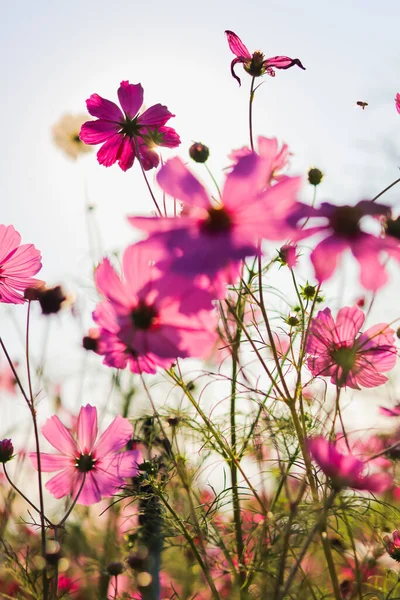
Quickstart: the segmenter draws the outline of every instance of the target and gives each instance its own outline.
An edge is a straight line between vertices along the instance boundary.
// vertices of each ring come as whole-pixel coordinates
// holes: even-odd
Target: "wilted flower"
[[[65,114],[60,119],[52,128],[53,141],[68,157],[76,160],[80,154],[91,152],[92,148],[84,143],[80,138],[79,135],[82,124],[87,120],[87,114],[81,114],[74,115],[70,114]]]
[[[231,64],[231,73],[241,86],[240,78],[235,74],[234,68],[237,63],[241,63],[246,72],[253,77],[258,77],[266,73],[271,76],[275,76],[274,68],[281,69],[287,69],[295,65],[299,66],[301,69],[306,70],[298,58],[293,59],[286,56],[277,56],[265,59],[263,52],[256,50],[252,55],[238,36],[232,31],[226,30],[225,33],[227,36],[229,47],[232,52],[236,57]]]
[[[360,389],[360,386],[370,388],[381,385],[388,380],[382,373],[390,370],[394,367],[397,356],[396,347],[394,343],[394,332],[387,324],[381,323],[371,327],[366,331],[360,334],[360,329],[364,322],[365,316],[358,306],[340,308],[335,323],[329,308],[319,311],[316,317],[311,320],[306,350],[308,354],[307,365],[314,376],[331,376],[331,382],[340,387],[347,386],[354,389]]]
[[[43,472],[61,471],[47,482],[46,487],[55,498],[61,498],[68,495],[77,496],[85,476],[84,483],[77,502],[87,506],[100,501],[102,497],[110,497],[126,484],[125,478],[136,476],[138,470],[137,466],[140,461],[140,453],[136,450],[118,452],[132,437],[133,429],[128,420],[118,415],[98,439],[97,414],[97,409],[89,404],[80,409],[77,424],[77,439],[74,438],[70,430],[63,425],[57,416],[53,416],[47,420],[42,429],[42,433],[49,443],[57,449],[61,454],[40,453],[41,467]],[[35,468],[39,468],[36,453],[30,453],[30,458]]]
[[[383,493],[392,486],[392,477],[387,473],[376,473],[369,475],[364,474],[366,464],[350,454],[346,455],[340,453],[333,444],[321,436],[307,439],[307,447],[313,458],[319,465],[326,476],[331,479],[333,487],[338,490],[347,487],[377,493]]]
[[[42,266],[40,253],[33,244],[26,244],[20,245],[21,237],[12,225],[8,226],[0,225],[0,302],[17,304],[21,304],[25,302],[23,294],[24,290],[29,287],[43,285],[43,281],[37,280],[32,277],[40,270]]]
[[[170,118],[175,116],[165,106],[158,104],[152,106],[140,114],[139,112],[143,103],[143,87],[139,84],[131,84],[127,81],[122,81],[118,90],[118,96],[122,111],[114,102],[105,99],[96,94],[92,94],[86,102],[89,113],[98,119],[83,124],[80,133],[80,138],[87,144],[92,145],[103,144],[97,154],[98,162],[108,168],[117,161],[123,172],[132,167],[135,157],[139,156],[140,161],[145,171],[158,166],[160,158],[155,150],[159,145],[174,148],[180,144],[180,139],[175,130],[165,125]]]
[[[384,536],[383,540],[385,548],[390,557],[400,563],[400,534],[398,530],[393,531],[391,538],[389,535]]]

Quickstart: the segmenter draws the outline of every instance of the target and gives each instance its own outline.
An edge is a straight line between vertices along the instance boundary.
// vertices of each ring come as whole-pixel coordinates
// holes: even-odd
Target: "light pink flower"
[[[257,142],[257,146],[256,153],[262,158],[265,172],[265,184],[266,186],[275,181],[279,181],[283,176],[281,171],[285,169],[288,165],[289,158],[290,154],[288,145],[283,143],[280,149],[277,138],[267,138],[259,135]],[[237,162],[238,159],[252,153],[252,150],[248,147],[243,147],[239,149],[232,151],[229,157],[233,162]]]
[[[180,158],[172,158],[162,167],[157,176],[157,180],[163,191],[184,203],[184,209],[181,217],[132,217],[128,219],[132,225],[150,233],[150,239],[163,244],[170,256],[166,265],[160,263],[160,268],[171,270],[191,278],[195,275],[204,274],[213,277],[223,269],[249,256],[260,254],[260,244],[261,238],[277,240],[289,237],[294,230],[286,224],[287,215],[294,207],[301,181],[299,177],[286,177],[265,190],[265,167],[263,159],[252,153],[240,158],[226,178],[221,200],[217,204],[209,198],[203,186],[187,168]]]
[[[69,495],[75,498],[78,493],[85,474],[85,481],[77,503],[87,506],[100,501],[102,497],[110,497],[118,492],[120,488],[126,485],[125,478],[136,476],[138,471],[137,464],[141,461],[139,452],[135,450],[119,452],[132,437],[133,429],[128,420],[118,415],[98,439],[97,414],[97,409],[89,404],[80,409],[77,424],[76,440],[68,428],[63,425],[57,416],[53,416],[47,420],[42,429],[43,436],[62,454],[54,454],[40,453],[42,472],[61,471],[46,483],[46,487],[55,498],[60,498]],[[30,458],[34,467],[38,468],[37,457],[36,453],[30,453]]]
[[[115,368],[124,368],[128,365],[133,372],[144,372],[155,373],[156,367],[169,368],[178,357],[204,357],[209,353],[215,340],[216,316],[210,310],[211,306],[209,295],[187,288],[182,291],[177,286],[178,279],[172,276],[168,282],[168,277],[162,277],[153,260],[153,249],[151,244],[141,243],[126,248],[123,257],[123,277],[117,274],[108,259],[104,259],[97,269],[95,276],[97,288],[106,299],[98,305],[92,316],[100,330],[100,340],[103,346],[103,350],[96,350],[105,356],[104,363]]]
[[[397,356],[393,330],[384,322],[370,327],[367,331],[360,333],[366,315],[356,306],[339,309],[335,323],[329,308],[319,311],[316,317],[311,320],[306,350],[308,354],[307,365],[314,376],[331,376],[331,382],[340,387],[345,386],[360,390],[360,386],[370,388],[384,384],[388,378],[381,374],[394,368]]]
[[[234,68],[237,63],[241,63],[246,72],[253,77],[258,77],[266,73],[271,76],[275,76],[274,68],[281,69],[287,69],[295,65],[299,66],[301,69],[306,70],[298,58],[293,59],[286,56],[277,56],[265,59],[263,52],[256,50],[252,55],[238,36],[232,31],[226,30],[225,33],[227,36],[229,47],[236,58],[232,60],[231,67],[232,76],[241,84],[239,77],[235,73]]]
[[[44,282],[34,279],[33,276],[42,268],[40,252],[35,248],[33,244],[26,244],[20,245],[21,237],[12,225],[8,226],[0,225],[0,302],[18,304],[23,304],[25,301],[23,293],[27,287],[36,287],[43,284]]]
[[[398,93],[397,92],[395,99],[395,104],[397,112],[400,114],[400,94]]]
[[[96,94],[92,94],[86,102],[89,113],[98,119],[84,123],[80,132],[80,137],[85,143],[90,145],[103,144],[97,154],[98,162],[107,167],[118,161],[120,168],[124,171],[132,167],[135,159],[138,155],[144,169],[148,170],[159,165],[159,157],[155,149],[159,146],[174,148],[180,144],[180,139],[174,129],[166,126],[167,121],[174,116],[164,105],[158,104],[152,106],[139,115],[143,102],[143,87],[139,84],[131,84],[127,81],[122,81],[118,90],[118,98],[123,111],[114,102],[105,99]]]
[[[0,373],[0,390],[2,390],[6,393],[12,395],[16,395],[16,380],[13,372],[8,364],[1,368]],[[18,362],[13,362],[15,369],[18,365]]]
[[[386,253],[400,260],[400,243],[393,236],[379,237],[363,231],[361,227],[361,220],[365,217],[370,216],[376,219],[382,216],[390,216],[390,210],[387,206],[364,200],[353,206],[336,206],[326,202],[322,203],[320,208],[316,208],[299,203],[298,207],[289,218],[291,225],[298,226],[303,219],[310,227],[300,229],[296,239],[305,238],[318,233],[326,235],[324,239],[319,242],[311,254],[311,260],[314,267],[317,280],[323,282],[332,276],[336,268],[339,257],[345,250],[350,249],[360,266],[360,281],[364,288],[375,291],[384,285],[387,280],[387,274],[380,259],[381,253]],[[313,219],[325,220],[325,223],[314,225]]]
[[[307,439],[307,447],[313,458],[321,468],[325,475],[331,479],[334,488],[339,489],[346,487],[377,493],[382,493],[389,489],[393,484],[391,476],[387,473],[376,473],[369,475],[364,473],[366,464],[350,454],[346,455],[340,453],[333,444],[321,436]]]

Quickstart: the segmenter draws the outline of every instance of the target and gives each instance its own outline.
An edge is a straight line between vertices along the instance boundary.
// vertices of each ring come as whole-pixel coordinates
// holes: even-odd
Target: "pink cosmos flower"
[[[43,436],[62,454],[54,454],[40,453],[42,472],[61,471],[46,483],[46,487],[55,498],[60,498],[69,495],[75,498],[79,491],[85,474],[85,480],[77,502],[87,506],[100,501],[102,497],[110,497],[126,484],[125,478],[136,476],[138,470],[137,465],[140,460],[140,453],[136,450],[118,452],[132,437],[133,429],[128,420],[118,415],[98,439],[97,414],[97,409],[89,404],[80,409],[77,424],[76,440],[68,428],[63,425],[57,416],[53,416],[47,420],[42,429]],[[36,453],[30,453],[30,458],[34,467],[38,468],[37,457]]]
[[[397,112],[400,114],[400,94],[398,93],[397,92],[395,99],[395,104]]]
[[[204,274],[213,277],[223,269],[249,256],[260,254],[260,238],[277,240],[289,237],[294,230],[286,224],[287,214],[293,209],[301,182],[299,177],[286,177],[265,190],[265,167],[263,159],[252,153],[240,158],[227,176],[221,199],[218,203],[209,198],[204,188],[179,158],[172,158],[162,167],[157,176],[157,180],[164,192],[184,203],[184,209],[181,217],[134,217],[128,218],[131,224],[150,233],[150,239],[163,244],[169,254],[168,264],[159,263],[160,269],[168,269],[191,278],[195,275]]]
[[[316,317],[311,320],[309,335],[306,348],[308,354],[307,365],[314,376],[331,376],[331,382],[340,387],[347,386],[354,389],[360,389],[360,386],[371,388],[384,384],[388,378],[381,374],[394,368],[397,356],[393,330],[384,322],[371,327],[366,331],[360,334],[360,329],[364,322],[365,316],[358,306],[340,308],[335,323],[329,308],[319,311]]]
[[[234,68],[237,63],[242,63],[244,70],[253,77],[258,77],[266,73],[274,78],[275,75],[274,68],[281,69],[287,69],[295,65],[299,66],[301,69],[306,70],[298,58],[293,59],[286,56],[277,56],[265,59],[263,52],[256,50],[252,55],[238,36],[232,31],[226,30],[225,33],[227,36],[229,47],[236,58],[232,60],[231,67],[232,76],[241,84],[239,77],[235,73]]]
[[[335,489],[340,489],[344,487],[349,487],[360,490],[364,490],[375,493],[382,493],[389,489],[392,485],[392,479],[390,475],[386,473],[376,473],[369,475],[364,474],[366,464],[350,454],[346,455],[340,453],[333,444],[321,436],[307,439],[307,446],[315,462],[317,462],[326,476],[330,478]]]
[[[257,142],[257,154],[264,160],[265,178],[265,184],[266,186],[275,181],[279,181],[283,176],[280,172],[287,167],[289,160],[290,152],[287,144],[283,143],[280,149],[277,138],[267,138],[259,135]],[[244,147],[233,151],[229,156],[230,159],[235,162],[241,157],[252,153],[252,150],[248,147]]]
[[[394,530],[391,537],[387,535],[383,538],[385,548],[390,557],[400,563],[400,533],[398,530]]]
[[[0,302],[18,304],[23,304],[25,301],[23,294],[24,290],[29,287],[36,287],[44,284],[44,282],[34,279],[33,276],[42,268],[40,252],[35,248],[33,244],[26,244],[20,245],[21,237],[12,225],[8,226],[0,225]]]
[[[291,215],[289,221],[293,226],[298,225],[304,218],[308,224],[313,218],[322,219],[326,222],[315,226],[310,223],[310,228],[305,228],[298,232],[297,239],[308,237],[317,233],[325,234],[325,238],[318,244],[311,254],[311,260],[314,267],[317,280],[323,282],[331,277],[335,270],[339,257],[346,249],[350,249],[360,266],[360,281],[364,288],[375,291],[384,285],[387,280],[387,275],[380,259],[381,252],[385,252],[400,261],[400,243],[393,236],[379,237],[363,231],[360,224],[363,217],[370,216],[376,218],[390,215],[390,207],[365,200],[354,206],[336,206],[326,202],[322,203],[320,209],[300,204],[298,209]]]
[[[97,287],[106,300],[99,304],[93,314],[93,319],[99,327],[102,350],[96,350],[105,356],[104,363],[115,368],[125,368],[128,364],[132,372],[142,372],[155,373],[157,366],[169,369],[177,357],[203,357],[208,354],[215,340],[216,317],[210,310],[210,300],[208,295],[197,294],[195,289],[182,291],[175,285],[178,280],[173,277],[168,281],[168,277],[162,277],[153,260],[153,249],[151,244],[140,243],[126,248],[122,259],[123,269],[122,278],[116,273],[108,259],[104,259],[96,270],[95,279]]]
[[[118,161],[120,168],[124,171],[132,167],[135,157],[139,156],[140,161],[145,171],[158,166],[159,162],[159,157],[155,149],[158,145],[173,148],[180,144],[180,138],[173,128],[166,127],[167,120],[175,116],[164,105],[156,104],[139,114],[140,109],[143,103],[143,87],[139,84],[131,84],[127,81],[122,81],[118,90],[118,97],[123,111],[114,102],[105,99],[94,93],[86,102],[89,113],[98,119],[83,124],[80,133],[82,141],[90,145],[103,144],[97,154],[98,162],[107,167]]]

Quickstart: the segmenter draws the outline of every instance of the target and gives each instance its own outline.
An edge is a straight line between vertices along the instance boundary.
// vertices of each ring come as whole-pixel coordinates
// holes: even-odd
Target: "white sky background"
[[[121,79],[144,85],[146,106],[162,102],[177,116],[168,123],[180,133],[183,145],[175,151],[163,151],[164,158],[178,154],[185,158],[192,140],[203,141],[211,148],[210,166],[219,181],[224,180],[221,171],[231,150],[248,144],[248,98],[250,77],[237,65],[237,71],[242,80],[241,89],[230,73],[231,55],[223,31],[230,28],[240,36],[251,52],[260,48],[267,57],[281,54],[300,58],[307,70],[277,71],[275,79],[266,77],[254,100],[254,133],[285,140],[294,154],[291,173],[303,174],[314,164],[327,173],[318,198],[352,203],[375,195],[398,176],[400,163],[400,117],[395,110],[393,98],[400,89],[399,2],[390,1],[343,0],[332,2],[287,0],[238,2],[222,0],[197,2],[156,0],[152,2],[75,0],[64,2],[25,0],[4,4],[0,26],[0,52],[2,67],[0,177],[1,223],[14,225],[26,242],[34,243],[43,253],[43,270],[39,276],[50,284],[63,282],[79,295],[81,287],[92,285],[84,208],[84,179],[96,213],[107,253],[134,241],[134,230],[126,223],[126,214],[147,213],[153,208],[137,164],[125,174],[116,166],[107,169],[98,165],[94,152],[75,164],[53,146],[49,129],[66,112],[85,112],[85,101],[93,92],[115,101]],[[384,289],[379,321],[398,316],[396,287]],[[66,365],[62,345],[55,345],[48,361],[61,378],[74,373],[69,361]],[[61,317],[51,326],[78,345],[84,328]],[[0,311],[0,326],[13,347],[8,311]],[[400,199],[400,186],[384,198],[394,206]],[[89,324],[91,305],[83,302],[85,323]],[[370,103],[366,111],[354,106],[357,99]],[[304,184],[303,200],[311,200],[312,190]],[[354,287],[344,300],[351,303],[356,294]],[[13,307],[14,314],[22,319],[24,308]],[[0,413],[9,413],[12,404],[7,400]],[[208,184],[204,170],[197,168]],[[339,295],[332,286],[332,297]]]

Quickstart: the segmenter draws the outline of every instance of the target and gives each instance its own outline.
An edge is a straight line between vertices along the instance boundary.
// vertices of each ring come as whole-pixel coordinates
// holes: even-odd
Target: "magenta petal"
[[[370,235],[365,235],[363,238],[352,244],[351,249],[354,256],[357,260],[360,266],[360,281],[363,287],[368,290],[376,291],[386,284],[388,277],[383,264],[379,261],[380,240]]]
[[[137,475],[138,471],[138,464],[142,463],[142,458],[141,453],[137,450],[129,450],[131,451],[120,452],[114,456],[112,462],[112,466],[116,471],[120,477],[133,477]]]
[[[77,422],[77,436],[80,449],[83,454],[89,454],[92,450],[94,443],[96,439],[98,430],[97,425],[97,409],[89,404],[80,408],[80,410]]]
[[[124,312],[129,312],[129,308],[135,300],[128,293],[124,284],[112,266],[108,258],[105,258],[96,269],[95,274],[95,282],[98,289],[106,298],[112,302],[117,310]]]
[[[115,452],[125,446],[132,436],[133,430],[132,426],[127,419],[118,415],[100,437],[93,450],[96,454],[96,458],[100,459],[107,454],[111,452]]]
[[[144,170],[147,171],[158,166],[160,160],[159,156],[155,150],[148,147],[144,144],[139,144],[139,154],[142,165]]]
[[[400,94],[398,93],[397,92],[395,99],[395,104],[397,112],[400,114]]]
[[[97,94],[92,94],[86,102],[88,111],[91,115],[100,119],[117,122],[123,122],[124,116],[122,112],[118,106],[113,102],[105,99],[101,97]]]
[[[206,209],[210,207],[210,202],[204,188],[186,167],[181,159],[176,157],[166,162],[157,175],[157,181],[160,186],[166,193],[188,205],[201,207]]]
[[[75,456],[79,453],[77,445],[69,430],[63,425],[57,416],[51,416],[42,428],[42,432],[47,441],[59,451],[65,454]]]
[[[129,81],[122,81],[118,90],[118,98],[123,110],[129,119],[134,119],[139,111],[143,103],[143,99],[144,93],[141,84],[130,84]]]
[[[77,503],[82,505],[89,506],[100,501],[101,499],[101,494],[99,488],[97,484],[97,472],[93,471],[88,471],[90,472],[86,473],[85,482],[82,489]],[[75,483],[72,494],[75,497],[79,490],[79,486],[81,484],[81,479],[84,474],[80,474],[79,484]]]
[[[357,489],[364,489],[370,492],[375,493],[383,493],[389,489],[393,486],[393,480],[391,476],[387,473],[377,473],[363,478],[359,485],[363,486]]]
[[[97,158],[99,163],[107,167],[112,166],[118,159],[121,147],[123,143],[123,136],[117,133],[108,139],[103,145],[100,149],[97,154]]]
[[[127,136],[123,140],[122,144],[120,146],[118,154],[118,163],[120,167],[124,172],[131,168],[134,162],[135,158],[135,145],[133,140]]]
[[[109,138],[114,134],[117,133],[120,128],[120,124],[113,122],[101,119],[94,121],[89,121],[83,124],[80,131],[80,139],[86,144],[91,145],[105,142]]]
[[[226,34],[230,50],[239,58],[244,58],[250,60],[252,57],[249,51],[238,36],[233,32],[229,30],[226,30],[225,33]]]
[[[79,475],[82,479],[83,475],[79,473],[75,467],[71,466],[71,467],[65,469],[53,477],[47,482],[45,486],[54,497],[58,499],[68,495],[71,495],[76,486],[76,483]]]
[[[0,225],[0,264],[2,264],[8,255],[20,245],[21,241],[21,236],[15,229],[12,225],[6,226],[4,225]]]
[[[264,63],[265,67],[268,68],[272,67],[280,69],[287,69],[293,66],[298,66],[305,71],[305,68],[301,62],[298,58],[293,59],[289,57],[285,56],[276,56],[267,59]]]
[[[344,307],[339,310],[336,319],[336,328],[340,341],[350,341],[353,343],[356,336],[364,323],[365,317],[364,313],[356,306],[352,307]]]
[[[142,125],[153,126],[161,126],[165,125],[170,118],[176,116],[170,112],[167,107],[159,103],[150,107],[139,116],[137,122]]]
[[[348,243],[344,240],[342,240],[335,236],[329,236],[318,244],[311,254],[311,260],[315,270],[315,274],[318,281],[322,282],[330,278],[333,274],[337,265],[339,255],[348,247]]]
[[[40,453],[41,470],[44,472],[52,472],[71,467],[74,463],[74,459],[72,457],[61,455],[42,453]],[[35,469],[38,469],[37,453],[33,452],[29,453],[29,457]]]

